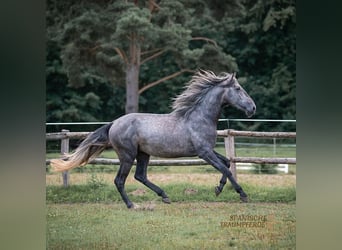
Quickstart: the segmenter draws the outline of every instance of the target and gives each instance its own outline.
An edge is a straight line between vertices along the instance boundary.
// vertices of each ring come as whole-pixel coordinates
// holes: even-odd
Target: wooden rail
[[[266,132],[246,131],[240,131],[229,129],[225,130],[218,130],[217,133],[218,136],[226,137],[230,135],[232,136],[241,137],[249,137],[276,138],[296,138],[296,132]]]
[[[236,165],[237,162],[267,164],[296,164],[296,158],[278,158],[272,157],[274,158],[250,157],[236,157],[235,146],[235,137],[246,137],[269,138],[296,138],[296,132],[268,132],[246,131],[240,131],[229,129],[225,130],[221,130],[217,131],[217,135],[224,137],[225,145],[226,155],[230,160],[230,167],[233,175],[237,180]]]
[[[87,135],[91,133],[92,132],[71,132],[67,130],[62,130],[62,132],[51,133],[47,133],[46,136],[46,140],[55,140],[72,139],[82,139],[86,137]]]
[[[296,164],[296,158],[274,158],[252,157],[236,157],[235,148],[235,137],[247,137],[270,138],[296,138],[296,132],[267,132],[245,131],[240,131],[230,129],[226,130],[217,130],[217,137],[224,137],[224,140],[226,156],[230,161],[230,168],[233,175],[237,180],[236,167],[236,163],[246,163],[269,164]],[[69,139],[84,139],[90,132],[71,132],[67,130],[62,130],[62,132],[52,133],[46,133],[46,140],[61,140],[61,153],[63,154],[69,152]],[[154,166],[172,166],[179,165],[177,166],[194,165],[209,165],[201,159],[177,159],[175,160],[150,160],[149,165]],[[88,163],[93,164],[110,164],[114,165],[119,163],[119,159],[97,158]],[[63,172],[63,182],[64,186],[68,186],[68,172]],[[46,159],[46,164],[50,164],[50,160]]]

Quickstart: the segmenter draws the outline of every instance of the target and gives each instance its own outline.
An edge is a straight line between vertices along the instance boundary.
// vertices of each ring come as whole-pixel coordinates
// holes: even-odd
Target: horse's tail
[[[85,140],[78,146],[74,153],[66,155],[66,159],[54,159],[49,162],[53,170],[59,172],[68,170],[79,166],[83,166],[96,157],[108,146],[109,140],[108,136],[109,130],[113,123],[109,123],[99,128],[87,136]]]

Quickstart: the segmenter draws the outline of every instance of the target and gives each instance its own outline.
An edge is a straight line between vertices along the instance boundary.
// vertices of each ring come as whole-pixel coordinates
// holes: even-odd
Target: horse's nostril
[[[253,106],[252,110],[253,109],[254,112],[256,110],[256,106]]]

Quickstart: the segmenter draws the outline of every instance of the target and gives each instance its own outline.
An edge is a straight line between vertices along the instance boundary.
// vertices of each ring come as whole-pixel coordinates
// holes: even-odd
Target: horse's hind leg
[[[129,199],[126,193],[124,186],[128,175],[132,167],[134,160],[135,159],[126,159],[120,158],[120,167],[116,177],[115,178],[114,182],[123,200],[129,209],[133,207],[133,204]]]
[[[164,191],[159,187],[148,180],[147,175],[147,168],[149,160],[149,155],[143,152],[139,151],[137,157],[136,156],[137,162],[137,163],[135,175],[135,179],[142,183],[149,188],[154,191],[157,195],[162,197],[162,201],[165,203],[171,203],[168,197]]]

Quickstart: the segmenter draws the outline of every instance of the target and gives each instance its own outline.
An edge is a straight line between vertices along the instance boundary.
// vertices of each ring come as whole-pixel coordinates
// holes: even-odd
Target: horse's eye
[[[238,86],[235,87],[236,90],[240,90],[241,88]]]

